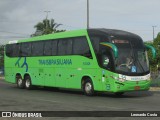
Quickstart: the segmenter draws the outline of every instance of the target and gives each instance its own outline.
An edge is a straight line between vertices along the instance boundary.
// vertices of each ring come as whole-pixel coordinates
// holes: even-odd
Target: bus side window
[[[66,38],[68,39],[63,39],[59,40],[58,47],[58,55],[71,55],[72,53],[72,39],[70,39]]]
[[[84,37],[77,37],[79,38],[74,38],[73,47],[73,55],[81,55],[89,58],[93,58],[92,57],[88,43],[86,38]]]
[[[108,55],[103,55],[102,57],[102,61],[103,67],[108,68],[110,66],[108,66],[110,62],[110,59]]]
[[[113,54],[111,50],[106,48],[106,47],[101,45],[100,47],[100,51],[98,55],[97,56],[98,61],[100,66],[101,67],[108,70],[113,71],[114,71],[114,64],[113,60],[114,62],[113,58]]]
[[[18,57],[19,55],[19,51],[20,45],[18,44],[9,44],[7,45],[6,46],[6,55],[9,57]]]
[[[57,46],[58,40],[53,40],[52,43],[52,55],[57,55],[57,48],[58,50]]]
[[[67,41],[61,39],[60,41],[59,39],[58,46],[58,55],[65,55],[65,53]]]
[[[39,42],[33,42],[32,45],[32,56],[43,56],[43,42],[41,41]]]
[[[44,55],[49,56],[53,55],[52,54],[52,41],[50,39],[49,41],[45,41],[44,44]]]
[[[31,56],[31,43],[29,42],[25,42],[27,43],[21,43],[21,45],[20,56],[27,57],[27,56]]]
[[[13,49],[12,56],[13,57],[18,57],[19,55],[20,46],[19,43],[17,44],[13,44],[13,48],[12,51]]]
[[[111,55],[106,53],[107,54],[103,54],[102,57],[102,65],[105,69],[112,70],[113,70],[113,66],[112,68],[113,64],[112,59],[111,60]]]
[[[13,47],[13,45],[11,44],[7,44],[6,47],[6,55],[9,57],[11,57],[13,53],[12,49]]]
[[[90,37],[92,44],[92,45],[96,54],[98,54],[99,50],[99,45],[101,38],[98,36],[91,36],[91,39]]]
[[[71,55],[72,53],[72,39],[67,39],[66,52],[67,55]]]

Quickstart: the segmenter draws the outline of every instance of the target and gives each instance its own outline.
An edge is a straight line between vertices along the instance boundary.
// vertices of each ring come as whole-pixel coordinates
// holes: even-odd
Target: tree
[[[157,36],[154,40],[153,43],[146,43],[152,46],[156,49],[156,59],[154,59],[152,58],[152,54],[150,50],[149,50],[148,54],[150,63],[151,71],[157,71],[157,64],[160,68],[160,34],[159,32]]]
[[[66,31],[64,30],[58,30],[57,28],[63,24],[61,24],[55,23],[55,20],[54,19],[48,20],[49,19],[45,19],[41,22],[38,23],[33,27],[36,28],[36,32],[30,36],[38,36],[48,34],[60,32]]]
[[[153,45],[156,49],[157,55],[156,59],[156,63],[160,68],[160,32],[159,32],[156,38],[153,43]]]

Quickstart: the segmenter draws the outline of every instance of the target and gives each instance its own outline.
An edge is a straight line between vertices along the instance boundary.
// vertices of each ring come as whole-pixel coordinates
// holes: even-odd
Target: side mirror
[[[105,54],[102,58],[102,63],[105,68],[107,68],[108,65],[110,61],[109,57],[106,55]]]
[[[118,49],[114,44],[107,42],[104,42],[100,43],[100,44],[105,46],[111,49],[112,49],[113,53],[114,53],[114,57],[117,58],[118,58]]]
[[[152,52],[152,56],[155,60],[156,56],[156,50],[153,46],[145,44],[145,46],[147,50],[151,50]]]

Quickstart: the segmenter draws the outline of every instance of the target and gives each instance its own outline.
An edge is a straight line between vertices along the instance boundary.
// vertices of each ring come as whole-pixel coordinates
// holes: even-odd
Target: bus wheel
[[[121,96],[125,93],[123,92],[116,92],[115,95],[117,96]]]
[[[29,90],[32,89],[32,85],[31,80],[29,76],[26,76],[25,79],[25,88]]]
[[[89,79],[88,79],[84,81],[83,88],[84,94],[88,96],[93,96],[94,94],[94,88],[91,80]]]
[[[17,81],[17,87],[21,89],[25,88],[25,83],[21,76],[18,76],[16,77]]]

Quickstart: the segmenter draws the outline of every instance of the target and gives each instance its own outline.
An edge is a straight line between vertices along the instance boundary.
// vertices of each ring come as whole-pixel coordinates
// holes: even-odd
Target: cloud
[[[15,33],[19,33],[20,37],[25,34],[23,37],[27,37],[35,31],[34,26],[36,23],[46,18],[46,14],[44,11],[48,10],[51,11],[48,16],[50,18],[54,18],[57,23],[64,24],[59,28],[70,30],[86,28],[86,0],[1,0],[0,5],[0,31],[8,31],[6,32],[0,32],[0,43],[5,43],[10,40],[11,40],[13,35],[14,36],[18,37]],[[159,6],[160,2],[159,0],[120,0],[90,0],[90,23],[91,27],[98,27],[120,29],[126,30],[135,33],[139,35],[145,40],[152,40],[152,25],[157,25],[157,28],[155,30],[155,34],[157,34],[159,27],[160,16],[157,14],[160,10]],[[14,32],[12,33],[6,33],[8,32]],[[17,38],[13,37],[13,40]],[[7,37],[8,34],[8,39]]]

